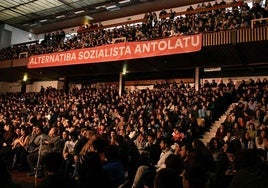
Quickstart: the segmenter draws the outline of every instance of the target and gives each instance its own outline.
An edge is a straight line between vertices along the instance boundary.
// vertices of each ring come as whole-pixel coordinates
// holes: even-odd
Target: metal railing
[[[268,23],[268,18],[260,18],[258,19],[252,19],[251,22],[251,27],[253,30],[254,26],[254,25],[256,22],[265,21]]]
[[[265,26],[252,28],[245,28],[237,30],[224,31],[209,33],[204,33],[203,36],[203,46],[211,46],[218,45],[231,44],[247,42],[258,41],[268,40],[268,25]]]

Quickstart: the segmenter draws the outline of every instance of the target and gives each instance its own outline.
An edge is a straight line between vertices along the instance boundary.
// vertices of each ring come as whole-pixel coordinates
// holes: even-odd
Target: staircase
[[[212,125],[209,131],[204,134],[202,139],[199,139],[204,143],[207,147],[207,145],[213,136],[214,137],[215,137],[217,130],[221,124],[225,121],[227,115],[230,114],[231,110],[233,110],[235,105],[238,103],[232,103],[228,108],[224,114],[217,120],[213,123],[212,124]]]

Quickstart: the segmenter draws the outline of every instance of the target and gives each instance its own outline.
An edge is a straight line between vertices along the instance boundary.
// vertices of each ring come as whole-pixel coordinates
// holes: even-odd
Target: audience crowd
[[[184,35],[188,35],[205,32],[213,32],[229,30],[233,30],[241,28],[249,27],[252,19],[267,17],[268,16],[268,12],[267,8],[264,8],[256,1],[251,8],[245,3],[241,2],[238,6],[232,6],[232,10],[224,8],[191,14],[182,15],[176,16],[176,12],[172,10],[168,14],[166,10],[162,10],[158,16],[153,11],[144,15],[144,20],[141,24],[125,25],[111,29],[106,29],[100,24],[92,24],[79,28],[78,34],[66,39],[64,31],[45,34],[44,39],[41,43],[39,43],[28,45],[24,44],[20,45],[16,45],[1,49],[0,54],[0,60],[14,59],[18,58],[21,52],[28,52],[28,56],[48,53],[65,51],[73,49],[86,48],[110,44],[122,41],[116,39],[123,38],[126,42],[151,40],[166,37]],[[217,0],[213,6],[209,1],[207,4],[203,3],[197,6],[195,10],[200,10],[204,8],[210,8],[214,6],[223,5],[227,3],[223,0],[219,4]],[[192,5],[186,10],[189,11],[193,10]],[[235,0],[233,3],[237,3]]]
[[[74,187],[127,187],[140,188],[147,187],[151,188],[180,187],[186,188],[267,187],[268,143],[268,79],[243,81],[236,87],[230,78],[227,84],[222,81],[218,83],[205,81],[203,86],[197,91],[188,84],[182,82],[178,83],[161,82],[154,85],[153,89],[133,89],[124,91],[120,96],[116,85],[103,86],[96,84],[71,89],[68,93],[51,87],[41,88],[40,92],[16,93],[9,93],[0,95],[0,171],[4,172],[8,178],[0,180],[8,186],[13,184],[7,170],[14,170],[25,171],[29,176],[42,177],[46,178],[37,186],[42,188],[59,186]],[[127,42],[149,40],[171,36],[232,29],[237,29],[248,26],[253,18],[267,17],[267,9],[263,8],[256,2],[251,9],[246,3],[241,2],[240,7],[233,7],[231,11],[222,9],[176,17],[176,13],[171,10],[170,15],[163,9],[160,14],[158,19],[155,13],[149,13],[145,15],[143,23],[132,26],[128,25],[111,29],[104,29],[99,26],[87,31],[81,31],[74,37],[66,39],[63,31],[52,34],[46,34],[43,41],[39,44],[17,46],[1,49],[0,60],[18,58],[20,52],[27,51],[29,55],[49,53],[97,46],[114,43],[116,38],[124,37]],[[204,143],[200,140],[205,132],[210,130],[212,123],[224,113],[231,103],[232,109],[209,143]],[[200,9],[215,6],[209,3],[196,7]],[[189,7],[188,12],[194,8]]]
[[[40,183],[39,187],[47,187],[67,182],[70,187],[160,187],[182,187],[186,188],[219,187],[241,187],[246,184],[255,187],[267,187],[268,140],[267,133],[268,114],[267,93],[268,83],[266,79],[244,81],[236,88],[231,78],[227,83],[205,82],[204,86],[198,91],[184,83],[170,83],[166,82],[156,83],[153,89],[140,89],[126,90],[120,97],[116,86],[100,86],[93,84],[80,88],[72,88],[68,94],[50,87],[42,89],[38,92],[1,94],[0,101],[0,160],[5,162],[10,170],[27,171],[29,176],[41,177],[45,176],[45,180]],[[211,125],[227,108],[234,101],[233,108],[219,128],[209,143],[203,143],[200,139],[205,131],[209,130]]]

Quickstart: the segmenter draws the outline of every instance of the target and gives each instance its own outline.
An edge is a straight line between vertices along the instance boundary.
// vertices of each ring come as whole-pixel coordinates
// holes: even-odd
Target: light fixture
[[[48,21],[47,19],[38,20],[40,21],[38,22],[42,23]]]
[[[127,64],[126,62],[123,66],[122,74],[125,75],[126,75],[127,71]]]
[[[35,22],[31,24],[28,26],[33,27],[38,26],[40,24],[37,22]]]
[[[115,11],[120,9],[120,8],[116,3],[113,3],[105,5],[105,8],[110,11]]]
[[[207,67],[209,68],[204,68],[204,72],[212,72],[221,71],[221,67]]]
[[[74,14],[80,14],[85,12],[85,10],[78,10],[80,11],[75,11]]]
[[[129,0],[122,0],[124,1],[120,1],[117,3],[122,4],[129,3],[131,1]]]
[[[90,16],[87,15],[83,17],[86,19],[89,20],[94,20],[94,18]]]
[[[101,5],[103,6],[98,6],[94,8],[96,9],[106,8],[105,5]]]
[[[26,72],[23,77],[23,82],[26,82],[28,80],[28,76]]]
[[[56,16],[56,19],[64,18],[66,16],[64,15],[58,15],[60,16]]]

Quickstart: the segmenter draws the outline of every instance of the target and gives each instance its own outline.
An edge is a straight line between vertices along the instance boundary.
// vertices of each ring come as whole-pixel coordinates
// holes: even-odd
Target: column
[[[64,90],[65,94],[68,94],[69,90],[69,81],[68,77],[64,77],[63,92]]]
[[[121,97],[122,94],[124,90],[124,84],[125,86],[124,81],[124,76],[123,72],[120,72],[119,77],[119,96]]]
[[[26,93],[26,88],[27,84],[26,81],[22,81],[21,86],[21,92],[22,94]]]
[[[199,67],[195,67],[195,90],[198,91],[199,91],[200,83],[200,68]]]

